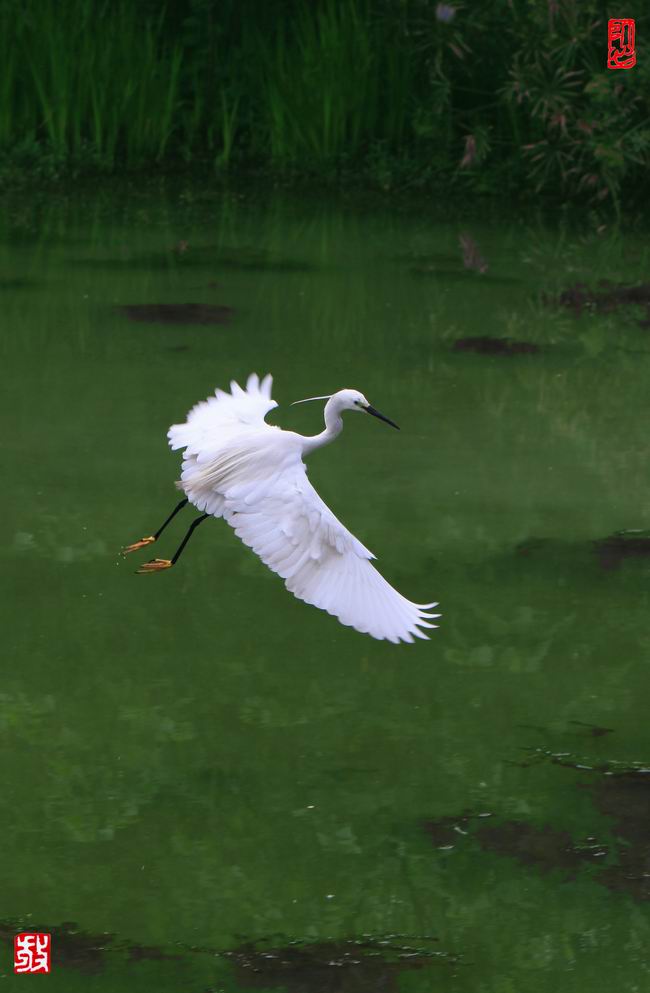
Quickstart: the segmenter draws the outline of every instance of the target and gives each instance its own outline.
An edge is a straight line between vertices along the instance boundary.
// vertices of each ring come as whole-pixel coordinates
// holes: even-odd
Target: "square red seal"
[[[608,50],[607,67],[611,69],[626,69],[634,67],[636,63],[635,38],[635,19],[618,18],[608,20]]]
[[[14,936],[14,974],[49,973],[51,962],[51,935],[43,933],[22,933]]]

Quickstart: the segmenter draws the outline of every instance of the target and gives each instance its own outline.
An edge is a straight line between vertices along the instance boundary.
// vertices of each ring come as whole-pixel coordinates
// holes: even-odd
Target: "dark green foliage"
[[[481,4],[439,4],[434,0],[185,0],[160,6],[148,0],[0,0],[0,174],[39,173],[48,177],[81,172],[207,165],[222,173],[232,168],[290,176],[310,176],[331,182],[359,179],[382,189],[409,187],[457,188],[460,194],[529,193],[616,203],[629,187],[637,193],[646,179],[650,145],[650,56],[645,39],[650,31],[650,8],[636,0],[624,12],[637,20],[638,61],[635,69],[615,72],[606,69],[606,18],[621,15],[599,0],[486,0]]]

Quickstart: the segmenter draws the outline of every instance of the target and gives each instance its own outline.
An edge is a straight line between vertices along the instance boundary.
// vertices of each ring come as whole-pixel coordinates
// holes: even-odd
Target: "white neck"
[[[333,441],[340,433],[343,427],[343,423],[340,408],[336,396],[332,396],[328,401],[324,409],[325,429],[320,433],[314,436],[303,437],[303,455],[308,455],[313,451]]]

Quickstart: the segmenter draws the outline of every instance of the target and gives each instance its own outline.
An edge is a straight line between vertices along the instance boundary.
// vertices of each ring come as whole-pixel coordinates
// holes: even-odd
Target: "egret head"
[[[351,389],[343,389],[330,396],[325,396],[310,398],[306,400],[296,401],[293,403],[299,403],[308,402],[308,400],[328,400],[327,406],[333,407],[339,413],[346,409],[360,411],[364,411],[384,421],[398,430],[399,426],[382,414],[373,407],[362,393],[357,390]]]

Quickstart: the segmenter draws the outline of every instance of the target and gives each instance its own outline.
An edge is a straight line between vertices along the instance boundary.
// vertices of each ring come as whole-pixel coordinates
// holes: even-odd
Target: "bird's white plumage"
[[[167,434],[172,449],[184,448],[182,475],[178,485],[198,509],[223,518],[266,565],[284,579],[287,589],[299,598],[336,616],[341,622],[378,639],[412,642],[415,637],[428,637],[419,629],[437,627],[430,621],[438,615],[426,612],[436,604],[417,605],[398,594],[371,564],[372,553],[335,517],[309,482],[303,457],[313,439],[266,424],[264,417],[277,403],[271,397],[272,376],[268,375],[261,381],[252,373],[245,390],[232,381],[230,394],[217,388],[214,396],[192,408],[185,423],[172,426]]]

